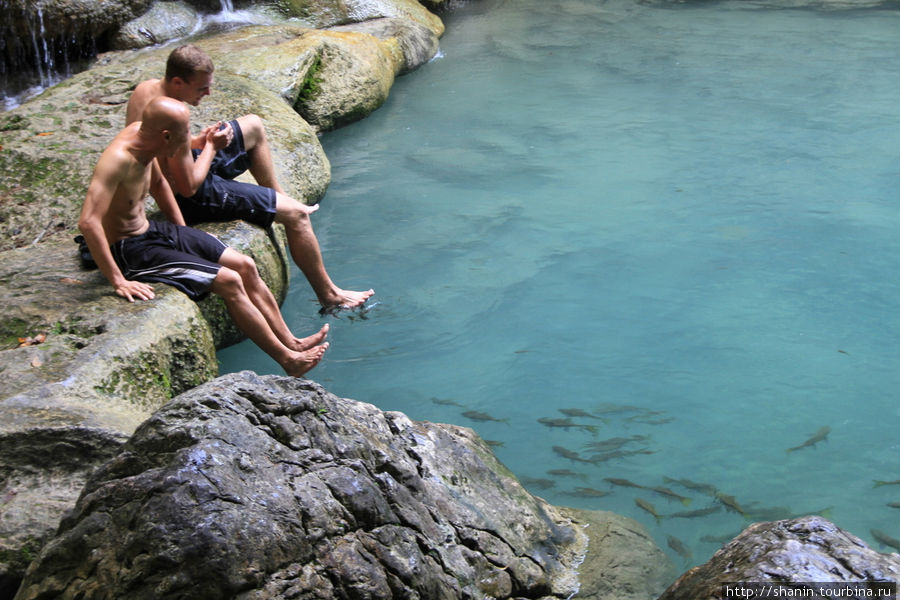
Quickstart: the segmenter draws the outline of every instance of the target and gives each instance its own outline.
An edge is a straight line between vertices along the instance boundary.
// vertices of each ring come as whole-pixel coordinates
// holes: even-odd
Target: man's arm
[[[150,194],[154,199],[161,212],[166,216],[169,221],[177,225],[186,225],[183,215],[168,182],[163,175],[157,162],[154,158],[152,165],[152,171],[150,187]]]
[[[225,146],[224,141],[221,136],[215,136],[215,128],[206,128],[206,140],[199,155],[195,160],[191,152],[190,146],[187,142],[180,148],[173,157],[165,159],[165,165],[160,164],[170,176],[174,184],[174,191],[185,197],[190,197],[194,195],[207,176],[214,157],[217,150]]]
[[[122,172],[128,164],[116,161],[105,151],[95,169],[86,197],[78,224],[92,255],[100,270],[113,286],[117,294],[133,302],[135,298],[148,300],[154,297],[152,287],[145,283],[127,280],[113,259],[103,224],[103,218],[110,209],[114,193],[122,179]]]

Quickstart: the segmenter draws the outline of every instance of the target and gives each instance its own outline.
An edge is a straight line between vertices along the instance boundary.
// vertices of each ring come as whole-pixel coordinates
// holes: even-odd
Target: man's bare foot
[[[325,340],[330,326],[326,323],[317,333],[301,339],[299,338],[294,338],[293,341],[287,344],[290,349],[298,352],[302,352],[320,344]]]
[[[329,345],[327,342],[300,353],[299,351],[294,357],[288,359],[282,366],[287,374],[294,377],[300,377],[318,365]]]
[[[345,290],[339,288],[335,288],[325,297],[320,297],[319,299],[324,311],[328,311],[334,309],[348,309],[355,308],[364,304],[370,297],[374,295],[374,291],[371,289],[361,292]]]

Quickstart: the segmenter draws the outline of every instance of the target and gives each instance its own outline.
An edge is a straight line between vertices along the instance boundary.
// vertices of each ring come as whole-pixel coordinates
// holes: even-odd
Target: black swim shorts
[[[249,157],[244,148],[243,136],[238,121],[230,121],[234,134],[231,143],[225,148],[217,152],[207,177],[201,184],[194,196],[188,198],[175,194],[186,223],[192,225],[200,222],[242,220],[267,228],[274,222],[276,207],[276,193],[272,188],[232,180],[250,167]],[[195,150],[195,158],[199,151]]]
[[[214,236],[205,232],[163,221],[150,221],[150,227],[145,233],[118,241],[110,246],[113,257],[126,279],[137,281],[166,283],[180,290],[194,300],[202,299],[206,295],[221,266],[217,262],[227,246]]]

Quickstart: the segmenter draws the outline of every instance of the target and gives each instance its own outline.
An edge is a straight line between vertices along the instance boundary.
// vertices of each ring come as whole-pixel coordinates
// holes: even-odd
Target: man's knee
[[[288,227],[295,226],[306,227],[310,222],[310,208],[302,204],[297,200],[285,195],[279,194],[277,198],[276,211],[276,221]]]
[[[223,266],[220,269],[213,283],[212,291],[217,294],[223,297],[226,301],[245,294],[242,276],[237,270]]]
[[[253,141],[265,137],[265,130],[263,121],[257,114],[249,114],[238,118],[242,133],[246,141]]]

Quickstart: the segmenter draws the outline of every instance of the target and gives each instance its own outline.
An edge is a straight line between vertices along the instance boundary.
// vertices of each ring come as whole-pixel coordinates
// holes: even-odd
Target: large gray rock
[[[717,552],[707,563],[693,568],[682,575],[658,600],[696,600],[710,598],[721,598],[725,584],[744,583],[780,584],[785,591],[781,597],[788,597],[787,591],[801,589],[800,584],[824,583],[841,584],[848,582],[900,582],[900,555],[880,553],[870,548],[860,539],[818,516],[812,516],[789,520],[755,523]],[[832,597],[861,598],[868,596],[843,595]],[[800,595],[803,591],[794,591],[793,597],[809,597]]]
[[[526,492],[471,429],[413,421],[399,413],[385,413],[371,405],[337,398],[310,381],[245,372],[220,378],[172,400],[139,428],[117,457],[92,474],[74,509],[28,571],[17,598],[127,598],[131,599],[204,598],[429,598],[568,598],[579,588],[577,569],[587,552],[592,528]],[[657,547],[653,560],[665,560]],[[640,544],[651,544],[643,532]]]

